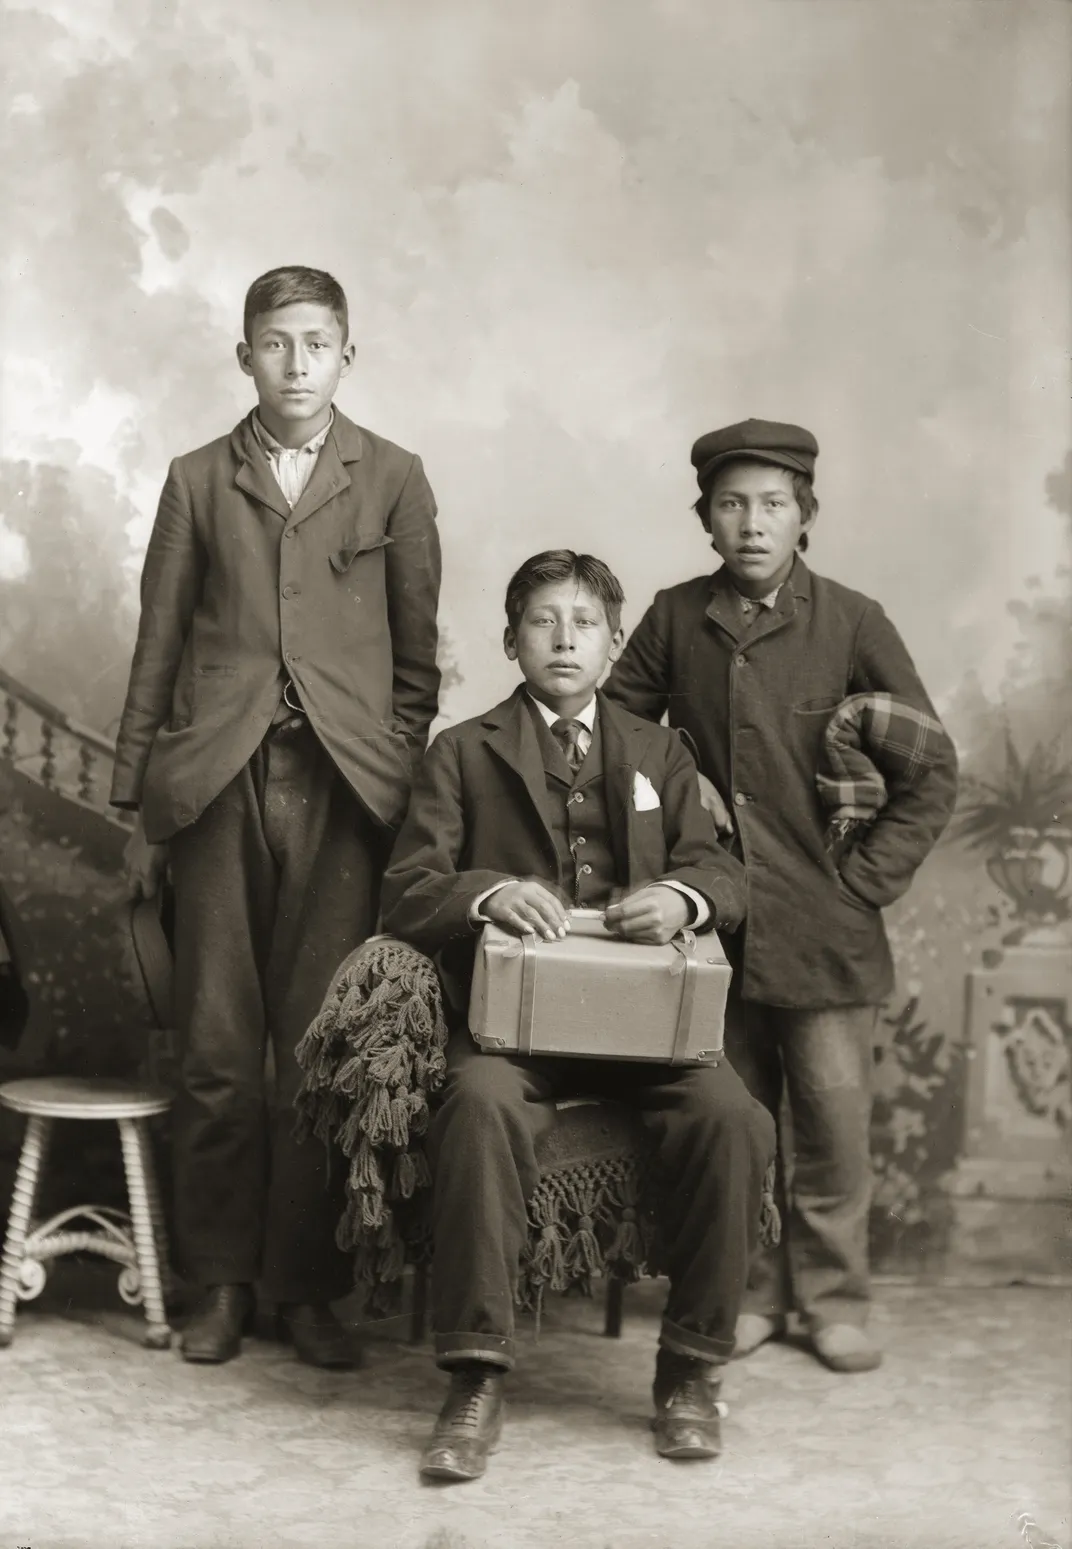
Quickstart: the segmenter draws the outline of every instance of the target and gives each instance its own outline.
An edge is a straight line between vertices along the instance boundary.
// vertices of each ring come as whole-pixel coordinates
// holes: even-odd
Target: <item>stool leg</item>
[[[139,1122],[137,1128],[139,1148],[142,1160],[142,1172],[145,1183],[165,1309],[174,1290],[174,1284],[164,1218],[156,1176],[151,1137],[147,1125]]]
[[[429,1274],[428,1265],[419,1264],[414,1267],[412,1308],[410,1323],[410,1343],[419,1344],[423,1342],[426,1330]]]
[[[0,1348],[10,1345],[13,1337],[15,1310],[25,1243],[30,1224],[42,1162],[52,1121],[44,1117],[32,1116],[28,1118],[15,1179],[3,1256],[0,1262]]]
[[[119,1119],[119,1125],[127,1183],[133,1236],[147,1325],[144,1343],[148,1348],[167,1349],[170,1343],[170,1330],[165,1313],[157,1253],[157,1243],[151,1207],[147,1170],[150,1165],[142,1141],[141,1128],[143,1121],[132,1119]]]
[[[608,1277],[606,1287],[604,1336],[611,1338],[620,1338],[622,1329],[624,1292],[624,1282],[618,1275],[611,1273]]]

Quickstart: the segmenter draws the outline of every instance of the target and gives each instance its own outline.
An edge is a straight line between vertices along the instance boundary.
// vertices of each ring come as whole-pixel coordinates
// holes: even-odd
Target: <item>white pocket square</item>
[[[636,772],[634,777],[633,798],[634,809],[639,812],[653,810],[659,808],[661,804],[658,794],[650,782],[642,773]]]

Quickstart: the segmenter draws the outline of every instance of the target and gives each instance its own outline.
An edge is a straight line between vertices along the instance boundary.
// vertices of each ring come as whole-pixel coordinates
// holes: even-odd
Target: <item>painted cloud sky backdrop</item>
[[[688,445],[702,430],[751,414],[802,421],[819,435],[821,517],[810,555],[817,567],[882,599],[941,699],[973,668],[996,683],[1014,630],[1005,608],[1031,575],[1052,575],[1066,534],[1045,501],[1045,480],[1068,454],[1070,98],[1067,76],[1072,10],[1063,0],[722,0],[547,0],[538,7],[502,0],[305,0],[7,0],[4,26],[10,112],[2,171],[8,252],[3,285],[2,455],[106,472],[116,496],[85,511],[102,564],[136,571],[168,458],[224,432],[249,404],[233,356],[245,286],[257,272],[286,261],[329,267],[347,287],[359,360],[338,401],[356,419],[422,453],[439,499],[445,554],[444,618],[465,678],[447,704],[451,717],[476,711],[513,679],[498,650],[503,585],[512,567],[533,549],[564,543],[601,553],[623,576],[632,624],[656,587],[708,567],[708,551],[692,513]],[[15,574],[26,554],[0,511],[0,573]]]

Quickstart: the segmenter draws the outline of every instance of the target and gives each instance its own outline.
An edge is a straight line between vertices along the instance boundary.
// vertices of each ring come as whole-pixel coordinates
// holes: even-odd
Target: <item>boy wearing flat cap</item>
[[[800,1313],[814,1354],[835,1371],[861,1371],[882,1359],[865,1330],[869,1301],[868,1261],[870,1072],[876,1009],[891,990],[894,972],[880,911],[901,896],[948,821],[955,799],[956,759],[903,642],[877,602],[810,571],[801,556],[819,507],[812,487],[818,442],[801,427],[752,419],[702,436],[691,449],[701,496],[694,505],[723,564],[719,569],[658,593],[611,674],[606,696],[644,718],[668,721],[691,740],[716,820],[748,873],[747,925],[727,946],[735,955],[734,991],[727,1014],[726,1051],[750,1090],[777,1116],[784,1090],[788,1094],[794,1151],[791,1206],[782,1198],[783,1241],[754,1260],[734,1351],[740,1356],[785,1333],[788,1313]],[[845,701],[894,716],[927,746],[910,779],[891,779],[871,820],[856,827],[851,843],[834,843],[828,791],[838,785],[821,774],[831,720]]]

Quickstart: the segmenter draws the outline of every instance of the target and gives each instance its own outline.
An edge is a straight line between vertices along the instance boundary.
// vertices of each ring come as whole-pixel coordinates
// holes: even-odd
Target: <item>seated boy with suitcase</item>
[[[743,868],[717,846],[713,823],[700,804],[695,766],[674,732],[637,718],[604,700],[595,687],[622,647],[620,584],[600,560],[558,549],[528,559],[508,584],[504,648],[525,677],[514,694],[489,712],[440,733],[427,755],[383,885],[384,928],[438,958],[450,996],[464,1007],[478,934],[485,922],[552,942],[566,937],[570,907],[603,908],[608,932],[635,942],[666,944],[683,928],[734,930],[745,913]],[[526,1228],[526,1204],[538,1180],[534,1145],[554,1120],[554,1100],[579,1093],[609,1097],[637,1107],[652,1137],[672,1214],[666,1223],[670,1290],[661,1328],[654,1383],[655,1449],[668,1458],[714,1458],[720,1449],[716,1370],[732,1354],[736,1319],[759,1229],[763,1179],[775,1149],[774,1123],[728,1065],[677,1065],[617,1060],[487,1054],[477,1049],[460,1015],[448,1047],[446,1087],[427,1139],[434,1171],[432,1305],[437,1364],[450,1372],[450,1388],[421,1463],[425,1478],[457,1481],[480,1476],[501,1431],[505,1374],[514,1364],[514,1291]]]

